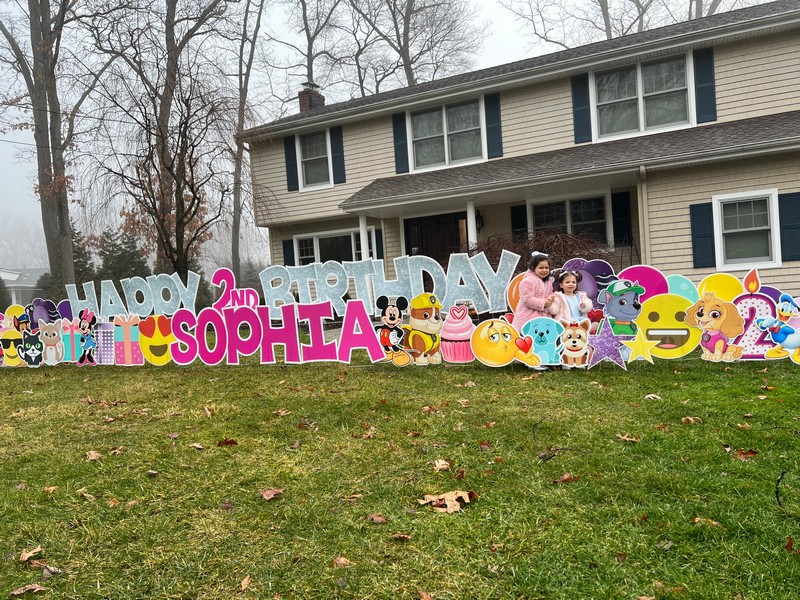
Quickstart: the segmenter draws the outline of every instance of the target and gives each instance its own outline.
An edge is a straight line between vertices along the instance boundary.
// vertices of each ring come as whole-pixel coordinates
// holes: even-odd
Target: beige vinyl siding
[[[574,145],[574,137],[570,78],[563,78],[558,80],[501,92],[501,119],[503,138],[504,157],[510,157],[554,150]]]
[[[393,258],[401,255],[401,239],[403,234],[400,228],[400,220],[396,218],[391,219],[382,219],[383,227],[384,255],[384,268],[386,279],[393,279],[397,276],[394,267]]]
[[[255,189],[255,213],[257,226],[271,226],[315,219],[326,219],[344,215],[338,205],[377,178],[395,175],[393,140],[391,117],[387,116],[343,126],[344,157],[347,182],[318,190],[287,192],[287,186],[283,137],[254,145],[252,149],[251,171]]]
[[[689,217],[689,205],[711,202],[713,195],[777,188],[780,194],[800,191],[800,153],[793,153],[777,158],[749,159],[685,169],[678,169],[667,172],[652,172],[648,174],[648,188],[651,253],[651,265],[660,269],[667,274],[683,274],[697,283],[706,275],[715,272],[714,268],[694,269],[692,259],[691,227]],[[800,293],[800,262],[784,262],[782,268],[760,270],[759,275],[763,284],[769,284],[795,294]],[[731,273],[740,278],[746,273],[747,268]]]
[[[800,35],[796,30],[769,37],[763,37],[733,44],[727,44],[715,48],[715,78],[718,121],[729,121],[800,109]]]

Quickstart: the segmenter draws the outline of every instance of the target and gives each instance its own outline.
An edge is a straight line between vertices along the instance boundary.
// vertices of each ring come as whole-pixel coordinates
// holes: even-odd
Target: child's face
[[[572,275],[567,275],[561,283],[561,287],[564,292],[568,294],[573,294],[577,288],[577,278]]]
[[[543,279],[547,277],[550,271],[550,267],[548,261],[544,260],[539,262],[534,269],[534,273],[539,277]]]

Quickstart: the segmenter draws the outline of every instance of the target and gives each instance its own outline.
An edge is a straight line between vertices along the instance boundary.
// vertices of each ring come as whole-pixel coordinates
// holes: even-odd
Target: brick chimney
[[[298,94],[300,114],[325,105],[325,97],[318,91],[320,87],[310,81],[303,84],[303,88]]]

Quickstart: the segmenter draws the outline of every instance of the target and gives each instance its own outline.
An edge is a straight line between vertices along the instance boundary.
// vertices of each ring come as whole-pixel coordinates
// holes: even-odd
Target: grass
[[[2,369],[0,377],[0,596],[32,582],[50,588],[37,598],[420,598],[423,591],[435,598],[793,598],[800,583],[800,555],[785,548],[789,535],[800,538],[799,520],[797,367],[788,362],[718,365],[695,359],[631,365],[628,373],[606,364],[586,372],[551,371],[537,376],[518,366],[496,369],[477,366],[408,367],[323,364],[292,366],[85,368]],[[445,515],[417,503],[417,498],[459,489],[479,496],[460,512]],[[44,581],[37,560],[63,572]],[[285,492],[268,502],[258,492],[279,487]],[[43,548],[28,562],[18,560],[22,549]],[[750,461],[736,459],[738,449],[758,451]],[[449,460],[451,471],[434,472],[436,459]],[[787,469],[780,487],[781,509],[776,499],[776,479]],[[552,483],[568,471],[576,482]],[[368,514],[385,516],[385,525],[369,521]],[[91,449],[103,455],[98,461],[85,459]],[[349,559],[350,566],[334,566],[337,556]],[[396,531],[411,536],[407,542],[392,538]],[[223,439],[234,439],[237,445],[216,446]],[[616,434],[642,439],[624,442]]]

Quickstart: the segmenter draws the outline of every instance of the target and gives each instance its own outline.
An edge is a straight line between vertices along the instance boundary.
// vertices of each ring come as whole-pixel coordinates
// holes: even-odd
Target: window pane
[[[414,140],[443,134],[441,109],[437,108],[436,110],[413,114],[411,118],[412,124],[412,134]]]
[[[647,94],[666,91],[686,87],[686,78],[685,61],[683,57],[679,57],[659,62],[642,65],[642,72],[644,93]]]
[[[354,232],[355,248],[355,260],[361,260],[364,258],[361,254],[361,247],[360,232]],[[373,255],[372,241],[372,237],[368,232],[368,244],[369,256]]]
[[[415,166],[423,166],[441,164],[445,163],[444,141],[443,137],[414,142]]]
[[[746,262],[754,260],[771,260],[770,241],[770,230],[761,230],[749,232],[729,233],[723,235],[724,245],[725,262],[729,263],[734,262]]]
[[[303,162],[304,185],[310,185],[329,182],[329,174],[327,157],[324,158],[311,160]]]
[[[639,129],[638,120],[637,100],[632,100],[606,105],[598,106],[599,135],[606,135],[631,131],[636,131]]]
[[[451,161],[457,161],[482,156],[481,137],[480,130],[476,130],[467,132],[449,135],[450,153]]]
[[[605,73],[598,74],[596,78],[597,92],[597,99],[598,103],[603,103],[611,101],[636,97],[637,93],[636,88],[636,66],[624,69]]]
[[[682,90],[675,92],[665,93],[645,98],[645,113],[646,127],[650,128],[653,127],[676,123],[683,123],[688,122],[687,99],[687,94],[686,90]]]
[[[566,214],[566,210],[565,203],[559,202],[560,203],[541,204],[533,206],[534,223],[534,229],[538,231],[545,230],[557,233],[567,233]]]
[[[306,265],[314,262],[314,249],[313,238],[298,239],[298,255],[300,265]]]
[[[761,199],[747,200],[736,202],[727,202],[722,205],[723,213],[723,231],[731,231],[769,226],[769,217],[767,199],[763,198]]]
[[[353,260],[353,252],[351,238],[351,234],[340,235],[342,236],[330,237],[323,237],[319,238],[320,261],[325,262],[331,260],[340,262]]]
[[[591,221],[605,220],[604,204],[605,204],[604,198],[591,198],[593,199],[575,200],[571,202],[571,217],[574,225]]]
[[[606,227],[604,222],[600,223],[595,223],[573,224],[573,235],[580,236],[589,236],[601,241],[606,241]]]
[[[473,101],[468,103],[447,107],[447,116],[448,132],[455,132],[467,129],[477,128],[480,126],[479,113],[479,105],[477,101]]]
[[[316,158],[327,156],[327,152],[326,135],[324,131],[323,132],[301,136],[301,150],[303,159]]]

